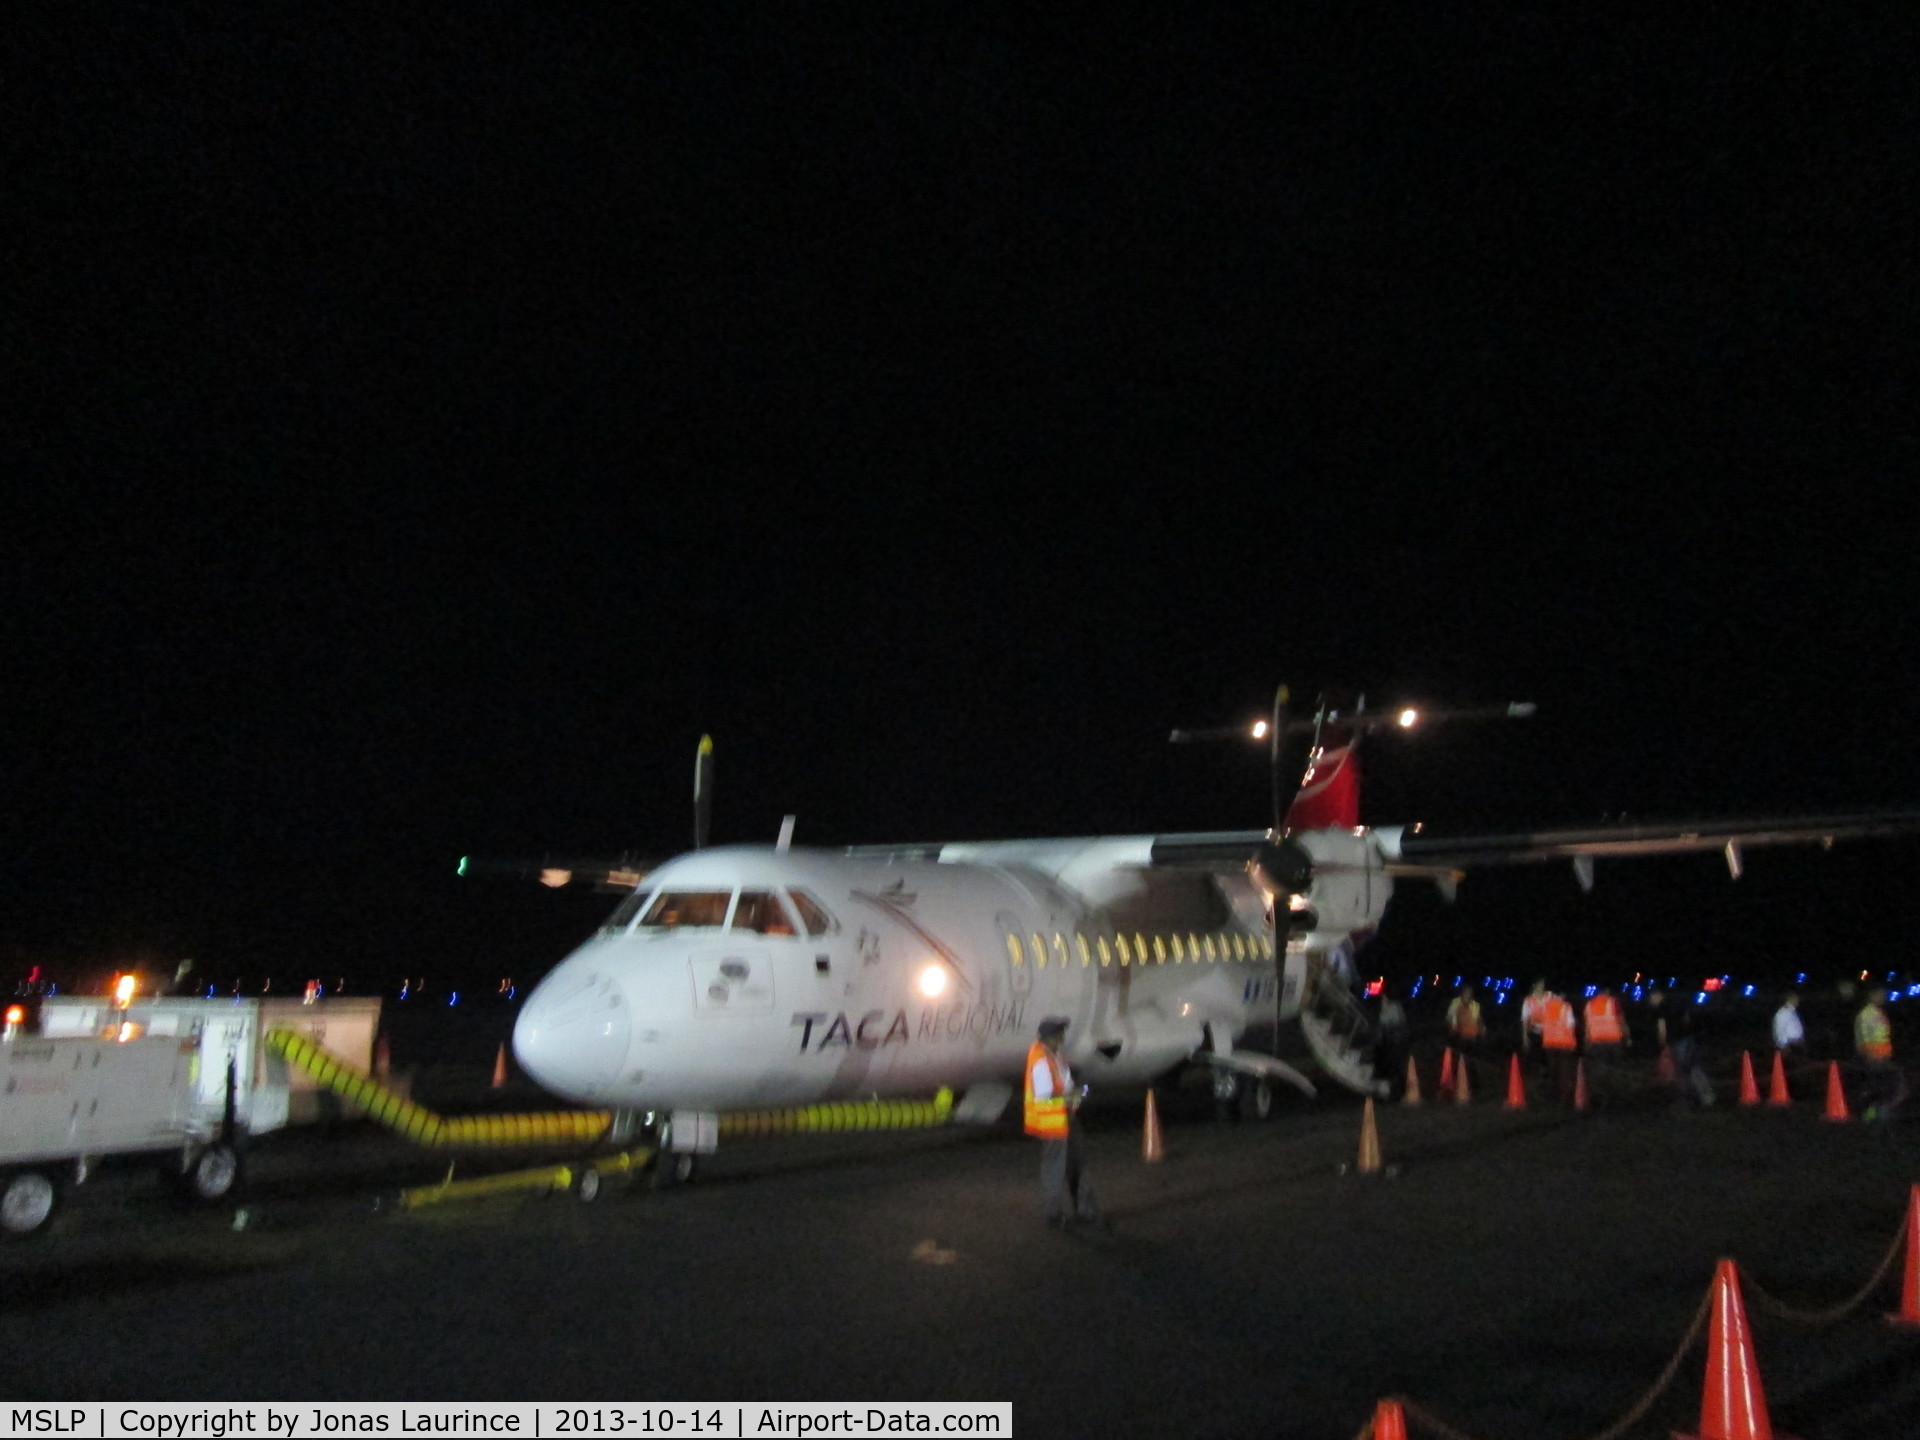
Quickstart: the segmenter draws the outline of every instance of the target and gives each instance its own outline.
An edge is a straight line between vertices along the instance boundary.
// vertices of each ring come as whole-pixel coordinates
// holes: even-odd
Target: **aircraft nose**
[[[597,1101],[613,1087],[626,1065],[631,1031],[630,1010],[620,986],[598,967],[563,965],[536,988],[516,1021],[513,1038],[514,1051],[521,1067],[543,1087],[568,1098]]]

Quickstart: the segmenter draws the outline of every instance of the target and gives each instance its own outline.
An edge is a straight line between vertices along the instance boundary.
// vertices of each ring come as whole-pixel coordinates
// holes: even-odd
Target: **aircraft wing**
[[[1920,809],[1807,816],[1699,819],[1483,834],[1454,833],[1438,827],[1408,826],[1400,830],[1397,842],[1386,847],[1390,856],[1414,866],[1455,869],[1475,865],[1528,863],[1559,859],[1672,854],[1702,851],[1722,851],[1736,869],[1739,851],[1752,847],[1797,844],[1832,845],[1835,841],[1920,834]]]

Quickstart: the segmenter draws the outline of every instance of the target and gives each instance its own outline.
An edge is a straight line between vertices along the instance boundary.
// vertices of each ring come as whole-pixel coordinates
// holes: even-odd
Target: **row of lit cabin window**
[[[1011,965],[1019,967],[1029,963],[1044,969],[1050,961],[1065,968],[1076,954],[1080,966],[1090,966],[1097,960],[1101,966],[1141,964],[1232,962],[1274,958],[1271,939],[1239,932],[1179,935],[1175,934],[1097,936],[1075,933],[1070,947],[1067,936],[1056,931],[1049,942],[1037,931],[1023,939],[1017,934],[1007,933],[1006,940]]]

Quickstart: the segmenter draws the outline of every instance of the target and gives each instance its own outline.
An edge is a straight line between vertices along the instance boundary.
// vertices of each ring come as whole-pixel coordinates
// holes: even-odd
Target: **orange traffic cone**
[[[1526,1095],[1519,1058],[1517,1054],[1510,1059],[1508,1087],[1504,1108],[1511,1110],[1524,1109],[1527,1105]]]
[[[1589,1109],[1589,1094],[1583,1060],[1576,1061],[1576,1076],[1573,1101],[1573,1108],[1577,1111],[1585,1111]]]
[[[1792,1103],[1786,1080],[1782,1053],[1776,1049],[1773,1062],[1767,1105],[1775,1107],[1787,1107]]]
[[[1148,1089],[1146,1096],[1143,1126],[1142,1155],[1143,1162],[1154,1163],[1162,1161],[1164,1156],[1161,1130],[1154,1090]]]
[[[1831,1061],[1829,1067],[1825,1108],[1823,1119],[1830,1121],[1843,1122],[1851,1120],[1837,1061]]]
[[[1407,1440],[1408,1435],[1402,1403],[1397,1399],[1381,1399],[1377,1404],[1371,1427],[1372,1440]]]
[[[1374,1102],[1371,1096],[1364,1103],[1361,1135],[1356,1170],[1361,1174],[1378,1173],[1383,1168],[1376,1123]]]
[[[1900,1308],[1899,1313],[1886,1317],[1893,1323],[1907,1327],[1920,1327],[1920,1183],[1911,1187],[1906,1225],[1905,1252]]]
[[[1455,1082],[1455,1053],[1450,1047],[1443,1052],[1443,1058],[1438,1085],[1439,1094],[1445,1095],[1452,1092]]]
[[[386,1081],[391,1075],[391,1057],[388,1036],[381,1035],[376,1044],[373,1060],[372,1074],[375,1079]]]
[[[1742,1051],[1739,1097],[1738,1102],[1743,1107],[1760,1105],[1760,1098],[1749,1051]]]
[[[1454,1097],[1456,1104],[1465,1105],[1470,1104],[1472,1099],[1469,1075],[1469,1067],[1466,1055],[1462,1054],[1456,1067],[1454,1077]]]
[[[492,1074],[491,1085],[494,1089],[504,1088],[507,1082],[507,1047],[503,1041],[498,1049]]]
[[[1419,1106],[1424,1103],[1420,1088],[1417,1068],[1413,1056],[1408,1056],[1406,1082],[1402,1100],[1404,1106]]]
[[[1670,1085],[1678,1082],[1677,1070],[1670,1047],[1663,1045],[1656,1064],[1655,1075],[1658,1083]]]
[[[1790,1440],[1774,1431],[1769,1418],[1738,1281],[1737,1267],[1731,1259],[1719,1260],[1714,1280],[1714,1302],[1698,1436],[1684,1436],[1680,1440]]]

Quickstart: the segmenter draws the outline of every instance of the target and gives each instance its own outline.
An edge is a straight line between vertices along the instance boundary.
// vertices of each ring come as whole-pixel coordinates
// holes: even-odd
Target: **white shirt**
[[[1030,1078],[1030,1088],[1035,1099],[1044,1100],[1055,1098],[1052,1086],[1052,1073],[1044,1056],[1035,1059]],[[1064,1087],[1063,1096],[1069,1096],[1073,1093],[1072,1074],[1062,1055],[1057,1053],[1053,1057],[1053,1062],[1059,1069]]]
[[[1775,1048],[1784,1049],[1791,1045],[1804,1043],[1804,1027],[1795,1008],[1784,1005],[1772,1016],[1772,1035]]]

